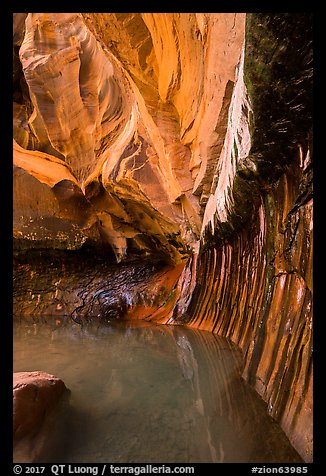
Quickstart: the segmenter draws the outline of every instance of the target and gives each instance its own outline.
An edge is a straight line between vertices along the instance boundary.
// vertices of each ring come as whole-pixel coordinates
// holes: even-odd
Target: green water
[[[71,391],[70,408],[65,421],[65,430],[57,444],[60,449],[60,463],[71,462],[175,463],[208,462],[290,462],[301,461],[281,429],[267,414],[266,405],[241,378],[242,359],[239,351],[227,340],[207,332],[191,330],[178,326],[139,325],[119,322],[110,324],[91,323],[82,327],[67,320],[42,319],[42,322],[18,321],[14,322],[14,371],[42,370],[60,377]]]

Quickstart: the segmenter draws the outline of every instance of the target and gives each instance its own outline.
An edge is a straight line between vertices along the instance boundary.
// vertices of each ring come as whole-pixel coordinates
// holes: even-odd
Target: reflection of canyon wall
[[[242,348],[246,361],[244,376],[267,402],[270,414],[279,421],[293,444],[307,462],[312,460],[312,244],[313,237],[312,190],[311,123],[311,36],[302,37],[298,44],[280,46],[278,36],[282,30],[295,39],[304,31],[304,18],[297,16],[297,25],[286,23],[289,18],[269,18],[263,15],[249,17],[247,25],[246,71],[248,87],[251,91],[254,118],[250,156],[256,164],[256,172],[249,175],[248,171],[240,174],[239,188],[243,194],[247,187],[246,201],[238,206],[240,213],[251,197],[252,216],[247,218],[247,224],[237,233],[224,232],[216,215],[203,239],[201,252],[189,262],[180,281],[181,296],[174,312],[174,318],[197,328],[209,330],[229,337]],[[262,64],[257,64],[257,49],[254,42],[259,40],[266,49],[260,53]]]
[[[246,454],[251,453],[251,460],[256,461],[260,460],[259,451],[266,452],[267,458],[273,459],[273,446],[277,439],[285,443],[284,438],[277,428],[270,425],[263,403],[256,399],[252,391],[237,377],[240,366],[240,356],[232,345],[219,337],[215,338],[210,334],[198,332],[188,334],[183,332],[182,328],[176,327],[173,333],[177,342],[180,364],[188,378],[191,379],[195,394],[197,399],[195,403],[198,412],[205,420],[209,445],[212,453],[215,457],[215,461],[223,462],[246,461]],[[237,455],[232,455],[232,449],[223,443],[228,440],[236,441]],[[284,455],[279,454],[279,461],[295,458],[295,455],[285,454],[288,445],[284,444]],[[206,373],[198,370],[206,367]],[[205,366],[201,365],[202,360],[206,362]],[[212,357],[218,354],[218,359]],[[234,354],[230,359],[230,352]],[[246,423],[243,418],[248,419]]]
[[[312,238],[312,204],[310,199],[303,205],[296,203],[298,195],[298,163],[289,175],[283,175],[271,193],[262,200],[257,218],[245,229],[236,236],[224,241],[216,248],[208,248],[185,269],[183,280],[184,289],[192,288],[191,299],[186,293],[175,310],[174,317],[196,328],[212,331],[230,338],[242,348],[246,361],[243,375],[256,389],[268,404],[269,413],[279,420],[294,445],[306,459],[310,460],[312,452],[312,286],[311,277],[312,257],[310,245]]]
[[[310,461],[312,457],[312,359],[311,355],[312,271],[312,189],[311,106],[312,46],[311,19],[308,14],[143,14],[38,14],[15,14],[14,19],[14,231],[16,249],[103,249],[110,261],[152,257],[179,266],[170,273],[159,299],[145,298],[128,300],[125,309],[129,317],[153,319],[162,322],[182,322],[228,336],[242,348],[246,361],[244,375],[268,403],[270,413],[278,420],[304,459]],[[50,276],[48,292],[39,291],[34,274],[43,264],[25,263],[19,258],[17,279],[24,282],[27,296],[38,295],[38,311],[61,292],[60,284]],[[93,300],[85,295],[79,306],[84,310]],[[21,312],[24,297],[18,293],[16,302]],[[153,287],[148,278],[148,294],[153,296]],[[62,286],[61,300],[65,301],[66,286]],[[29,311],[35,306],[28,297]],[[153,283],[158,275],[154,266]],[[75,283],[66,292],[73,293]],[[90,284],[89,297],[95,291]]]
[[[60,437],[57,446],[64,441],[67,451],[61,457],[60,462],[77,461],[80,456],[90,457],[90,461],[102,460],[106,450],[115,462],[118,454],[125,462],[133,449],[133,461],[162,462],[288,462],[301,462],[300,457],[292,447],[280,427],[267,414],[265,404],[241,377],[243,361],[240,350],[233,343],[223,337],[194,329],[186,329],[182,326],[158,326],[145,321],[114,324],[104,327],[98,317],[82,326],[71,325],[70,321],[61,316],[43,318],[42,323],[28,317],[14,323],[14,333],[15,365],[23,366],[27,353],[33,363],[43,354],[49,353],[48,365],[60,368],[64,379],[70,382],[74,401],[66,416],[65,438]],[[81,350],[86,359],[76,359]],[[94,386],[99,397],[94,402]],[[67,350],[73,351],[73,363],[69,365],[72,353]],[[143,435],[136,440],[134,434]],[[108,435],[112,442],[108,446]],[[74,419],[78,416],[79,424]]]

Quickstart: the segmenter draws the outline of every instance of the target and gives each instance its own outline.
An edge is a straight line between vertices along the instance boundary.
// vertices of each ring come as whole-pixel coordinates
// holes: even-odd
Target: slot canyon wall
[[[14,108],[14,314],[70,316],[78,322],[91,317],[148,319],[158,323],[182,324],[224,335],[241,347],[245,360],[244,377],[268,404],[268,412],[279,422],[295,448],[307,462],[312,461],[312,119],[312,17],[308,14],[278,14],[92,13],[72,14],[14,13]]]

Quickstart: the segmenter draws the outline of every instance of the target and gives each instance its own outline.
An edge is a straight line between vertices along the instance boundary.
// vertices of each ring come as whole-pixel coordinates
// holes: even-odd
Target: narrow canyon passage
[[[61,462],[313,462],[313,246],[312,15],[296,13],[15,13],[13,17],[13,193],[14,437],[14,459],[18,462],[56,461]]]

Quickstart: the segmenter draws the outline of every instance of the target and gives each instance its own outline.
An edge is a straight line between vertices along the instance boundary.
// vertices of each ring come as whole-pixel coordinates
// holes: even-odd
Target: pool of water
[[[60,377],[71,391],[70,406],[64,438],[64,452],[60,457],[60,463],[107,462],[142,463],[237,462],[300,462],[301,460],[276,422],[267,415],[266,405],[241,378],[242,358],[236,347],[226,339],[207,332],[188,329],[181,326],[162,326],[143,323],[120,322],[108,324],[94,322],[81,326],[69,320],[48,318],[35,321],[19,320],[14,322],[14,372],[42,370]]]

